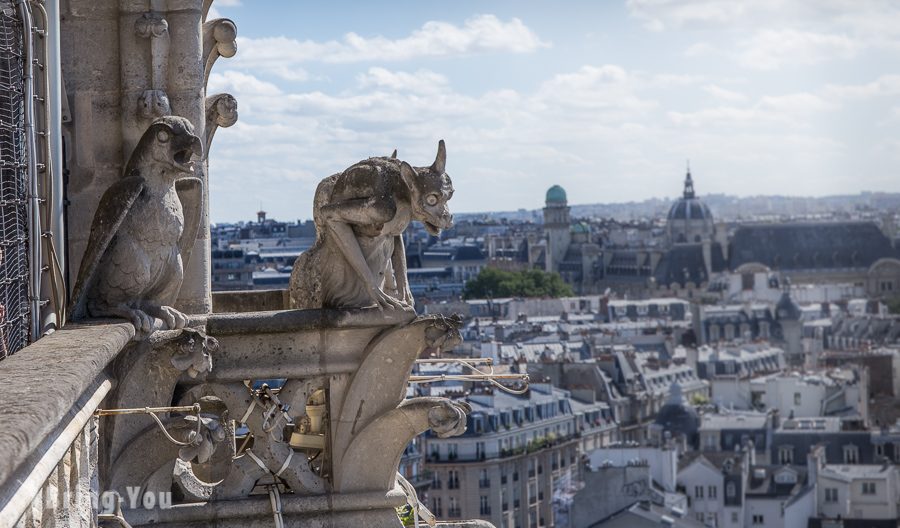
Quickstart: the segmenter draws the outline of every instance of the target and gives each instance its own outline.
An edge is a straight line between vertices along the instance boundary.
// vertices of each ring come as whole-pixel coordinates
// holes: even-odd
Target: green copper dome
[[[585,222],[579,222],[572,225],[569,231],[574,234],[590,234],[590,228]]]
[[[557,185],[553,185],[546,193],[546,204],[555,203],[560,203],[564,204],[567,203],[567,198],[565,190],[561,186]]]

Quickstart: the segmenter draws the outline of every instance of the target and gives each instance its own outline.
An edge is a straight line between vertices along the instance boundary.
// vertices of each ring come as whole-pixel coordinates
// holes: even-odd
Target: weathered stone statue
[[[396,158],[396,152],[390,157],[376,157],[361,161],[340,173],[326,178],[318,185],[314,199],[314,219],[318,237],[313,247],[300,256],[294,266],[290,283],[291,307],[300,309],[360,307],[376,306],[389,309],[412,310],[413,300],[407,281],[405,252],[402,234],[412,219],[422,222],[429,233],[435,236],[452,225],[452,218],[447,203],[454,193],[450,177],[445,173],[446,153],[444,142],[440,140],[435,162],[429,167],[414,167]]]
[[[154,121],[142,136],[125,169],[124,177],[112,185],[103,195],[93,219],[90,236],[72,296],[71,315],[73,319],[108,316],[125,318],[133,323],[138,333],[149,333],[154,327],[154,318],[159,318],[169,329],[184,328],[188,317],[172,307],[182,283],[184,266],[199,229],[203,182],[196,177],[184,177],[194,172],[193,157],[202,157],[202,144],[188,119],[167,115]]]

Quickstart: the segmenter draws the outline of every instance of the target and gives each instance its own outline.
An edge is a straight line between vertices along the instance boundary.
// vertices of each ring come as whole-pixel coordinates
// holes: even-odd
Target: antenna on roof
[[[683,195],[685,199],[691,199],[695,197],[692,179],[690,169],[689,158],[686,162],[686,176],[684,184],[684,190]]]

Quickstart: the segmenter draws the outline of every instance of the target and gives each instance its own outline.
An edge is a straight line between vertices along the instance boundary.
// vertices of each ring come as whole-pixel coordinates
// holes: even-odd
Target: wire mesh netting
[[[0,360],[27,345],[29,340],[28,261],[27,195],[28,179],[24,113],[25,109],[23,27],[12,0],[0,0]]]

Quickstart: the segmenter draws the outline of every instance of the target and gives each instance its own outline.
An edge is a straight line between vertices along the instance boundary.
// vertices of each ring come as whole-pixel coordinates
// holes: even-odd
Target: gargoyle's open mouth
[[[193,151],[190,149],[183,149],[176,152],[173,157],[176,163],[183,165],[188,163],[192,157]]]
[[[424,227],[429,234],[433,236],[439,236],[442,230],[438,225],[428,222],[423,222]]]
[[[178,171],[190,173],[194,172],[194,165],[192,161],[192,158],[194,154],[194,150],[190,148],[185,148],[175,152],[173,156],[174,165]]]

